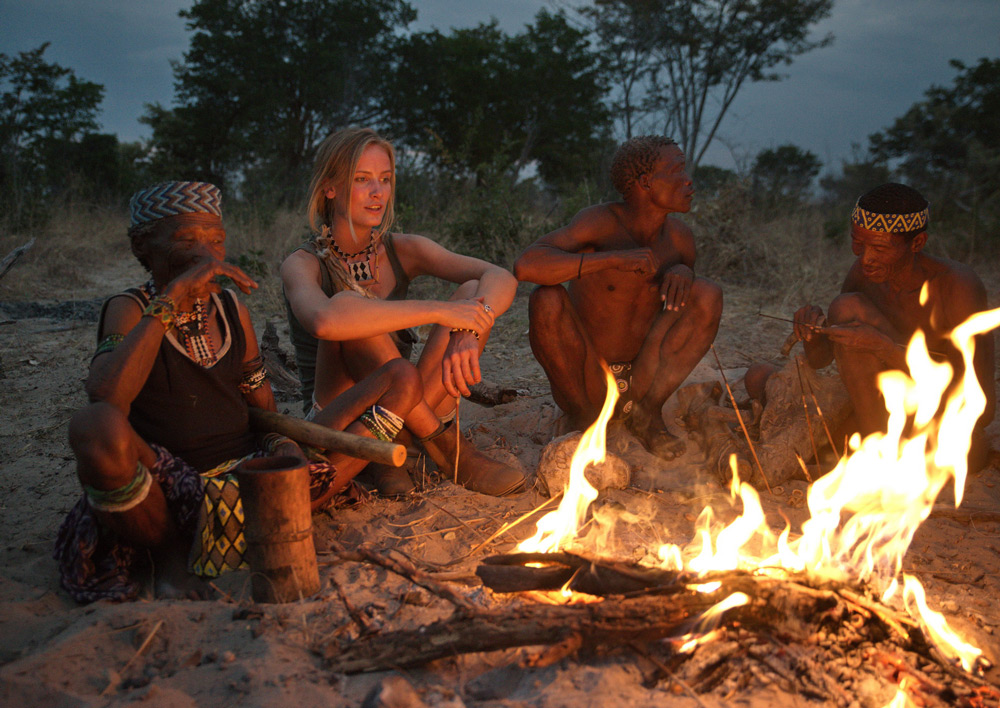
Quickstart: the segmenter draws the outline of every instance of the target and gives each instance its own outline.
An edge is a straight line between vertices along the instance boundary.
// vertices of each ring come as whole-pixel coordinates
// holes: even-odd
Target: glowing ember
[[[666,544],[657,551],[663,568],[699,572],[740,569],[777,576],[791,570],[834,581],[867,583],[888,600],[898,588],[903,559],[919,525],[927,518],[940,491],[954,478],[956,506],[961,503],[973,429],[987,401],[978,383],[973,362],[975,336],[1000,326],[1000,309],[977,314],[954,330],[950,337],[965,362],[961,378],[954,382],[952,365],[931,359],[923,333],[915,333],[906,352],[909,375],[899,371],[883,372],[878,380],[889,414],[887,432],[852,438],[849,451],[833,470],[810,486],[807,499],[811,518],[803,524],[801,536],[792,539],[788,528],[776,539],[768,526],[755,488],[740,481],[733,462],[732,496],[741,498],[743,514],[723,529],[713,528],[714,512],[707,507],[697,519],[695,541],[684,547]],[[617,397],[613,379],[608,374],[608,396],[598,421],[585,433],[573,461],[569,484],[558,510],[542,517],[536,535],[518,546],[521,552],[554,552],[573,544],[590,503],[598,495],[582,474],[587,464],[604,460],[605,430]],[[927,609],[922,588],[916,578],[905,576],[904,604],[940,649],[971,671],[981,653],[964,642],[948,628],[942,615]],[[712,609],[716,624],[724,611],[740,604],[734,595]],[[683,637],[685,647],[708,640]],[[754,554],[747,550],[752,541],[758,550]],[[893,704],[904,705],[905,694]]]

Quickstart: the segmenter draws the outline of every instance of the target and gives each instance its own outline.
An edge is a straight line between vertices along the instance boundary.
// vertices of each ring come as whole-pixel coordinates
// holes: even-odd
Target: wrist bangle
[[[577,279],[580,279],[582,276],[582,267],[584,259],[584,255],[582,252],[580,255],[580,259],[578,267],[578,272]]]
[[[161,295],[152,300],[143,311],[142,316],[148,316],[159,320],[168,332],[173,326],[175,318],[176,304],[172,298]]]
[[[452,328],[450,331],[451,334],[462,332],[469,332],[475,335],[476,340],[480,340],[480,336],[477,331],[473,329],[463,328]]]

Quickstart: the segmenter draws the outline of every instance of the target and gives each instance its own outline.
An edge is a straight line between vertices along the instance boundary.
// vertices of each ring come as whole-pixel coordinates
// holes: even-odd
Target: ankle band
[[[366,426],[375,438],[385,441],[391,441],[395,439],[403,427],[403,419],[382,406],[376,404],[359,416],[359,421]]]

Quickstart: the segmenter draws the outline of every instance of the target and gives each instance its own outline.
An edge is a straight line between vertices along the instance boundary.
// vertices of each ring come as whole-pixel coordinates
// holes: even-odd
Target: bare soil
[[[357,706],[389,673],[349,676],[329,672],[318,649],[360,631],[343,598],[372,632],[415,627],[449,616],[451,605],[380,567],[340,560],[329,550],[333,540],[348,548],[364,543],[384,552],[400,552],[424,569],[447,572],[465,581],[454,586],[473,601],[498,609],[511,600],[484,589],[472,576],[479,558],[507,551],[534,529],[527,523],[469,553],[503,525],[546,501],[537,489],[509,499],[492,499],[454,487],[416,462],[412,470],[422,489],[406,501],[373,500],[315,515],[314,526],[323,587],[316,597],[291,605],[260,606],[252,604],[247,572],[232,573],[217,584],[223,595],[212,601],[163,601],[147,596],[136,602],[77,605],[60,589],[51,551],[56,528],[80,494],[65,430],[71,413],[85,403],[82,384],[93,348],[97,306],[103,297],[144,279],[139,268],[126,251],[108,263],[82,269],[65,288],[14,276],[17,267],[0,286],[0,568],[0,704],[14,706],[112,706],[143,702],[157,706]],[[431,706],[742,705],[821,706],[787,685],[752,680],[738,691],[715,690],[693,697],[668,679],[648,682],[634,651],[578,652],[545,667],[533,666],[526,650],[509,650],[444,659],[403,674],[419,700]],[[603,494],[597,506],[626,517],[605,553],[639,561],[665,542],[688,543],[697,514],[708,503],[726,520],[740,511],[704,467],[695,443],[680,461],[664,463],[644,453],[627,433],[613,426],[609,446],[634,467],[632,487]],[[905,564],[927,587],[930,604],[996,663],[999,658],[1000,526],[996,522],[930,518],[918,532]],[[544,376],[527,346],[526,288],[499,322],[482,367],[489,381],[527,392],[512,403],[489,409],[467,402],[460,409],[461,429],[490,454],[514,457],[533,473],[543,446],[552,438],[556,413]],[[762,292],[726,286],[726,310],[715,347],[732,377],[753,360],[777,360],[788,326],[756,317]],[[792,482],[761,496],[773,529],[804,520],[804,482]],[[989,466],[968,480],[965,505],[1000,511],[1000,456],[993,452]],[[885,706],[896,692],[889,679],[860,679],[849,686],[857,706]],[[275,321],[287,348],[287,331],[278,308],[248,297],[259,335],[268,316]],[[710,355],[692,377],[703,381],[717,375]],[[996,423],[989,430],[993,448],[1000,447]],[[284,400],[278,407],[297,412],[297,404]],[[816,302],[828,301],[831,293],[819,293]]]

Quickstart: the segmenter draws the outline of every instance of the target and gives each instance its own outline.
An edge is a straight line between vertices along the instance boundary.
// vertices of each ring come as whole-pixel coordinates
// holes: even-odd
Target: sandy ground
[[[373,631],[416,627],[449,615],[450,605],[393,574],[370,565],[338,561],[328,548],[334,540],[349,548],[364,542],[381,551],[398,550],[423,567],[470,575],[481,557],[510,550],[534,525],[525,524],[469,556],[469,551],[504,524],[545,501],[537,490],[509,499],[493,499],[459,489],[416,467],[423,489],[405,501],[374,500],[313,517],[323,590],[314,598],[292,605],[262,606],[252,604],[247,572],[232,573],[217,584],[227,595],[212,601],[162,601],[147,597],[132,603],[77,606],[59,587],[51,551],[56,527],[80,494],[66,437],[67,418],[86,401],[81,386],[93,348],[97,306],[105,295],[142,280],[137,265],[125,263],[88,272],[72,289],[49,291],[52,298],[41,303],[7,285],[0,295],[0,356],[4,377],[0,382],[0,620],[0,704],[14,706],[98,706],[143,703],[156,706],[357,705],[388,673],[344,677],[326,670],[321,654],[329,642],[358,634],[340,596],[341,591]],[[633,652],[581,653],[544,668],[524,668],[524,651],[510,650],[441,660],[403,673],[423,702],[432,706],[731,705],[819,705],[776,688],[754,684],[742,691],[689,697],[668,680],[647,684]],[[905,564],[925,582],[931,603],[990,657],[1000,658],[996,632],[1000,626],[1000,527],[995,523],[931,518],[919,531]],[[663,463],[645,454],[627,434],[613,427],[609,445],[635,467],[633,487],[603,494],[599,505],[633,512],[632,523],[621,529],[608,553],[638,561],[664,541],[688,542],[697,512],[710,502],[725,519],[738,512],[709,473],[700,469],[701,455],[694,443],[680,463]],[[551,439],[556,411],[543,376],[527,346],[526,289],[498,325],[482,367],[488,380],[527,392],[514,402],[488,410],[468,402],[461,406],[461,427],[485,450],[514,457],[533,473],[543,445]],[[728,287],[726,311],[716,346],[725,366],[735,370],[760,357],[775,360],[788,329],[782,323],[759,320],[756,293]],[[762,499],[773,528],[802,520],[802,482],[792,482]],[[966,505],[1000,510],[1000,466],[995,452],[988,468],[969,479]],[[472,581],[453,586],[474,601],[498,608],[511,601]],[[895,694],[892,685],[878,682],[857,694],[858,706],[883,705]],[[705,361],[695,374],[710,379],[714,367]],[[264,317],[249,299],[260,333]],[[989,431],[997,448],[996,424]],[[136,651],[152,635],[143,653]]]

